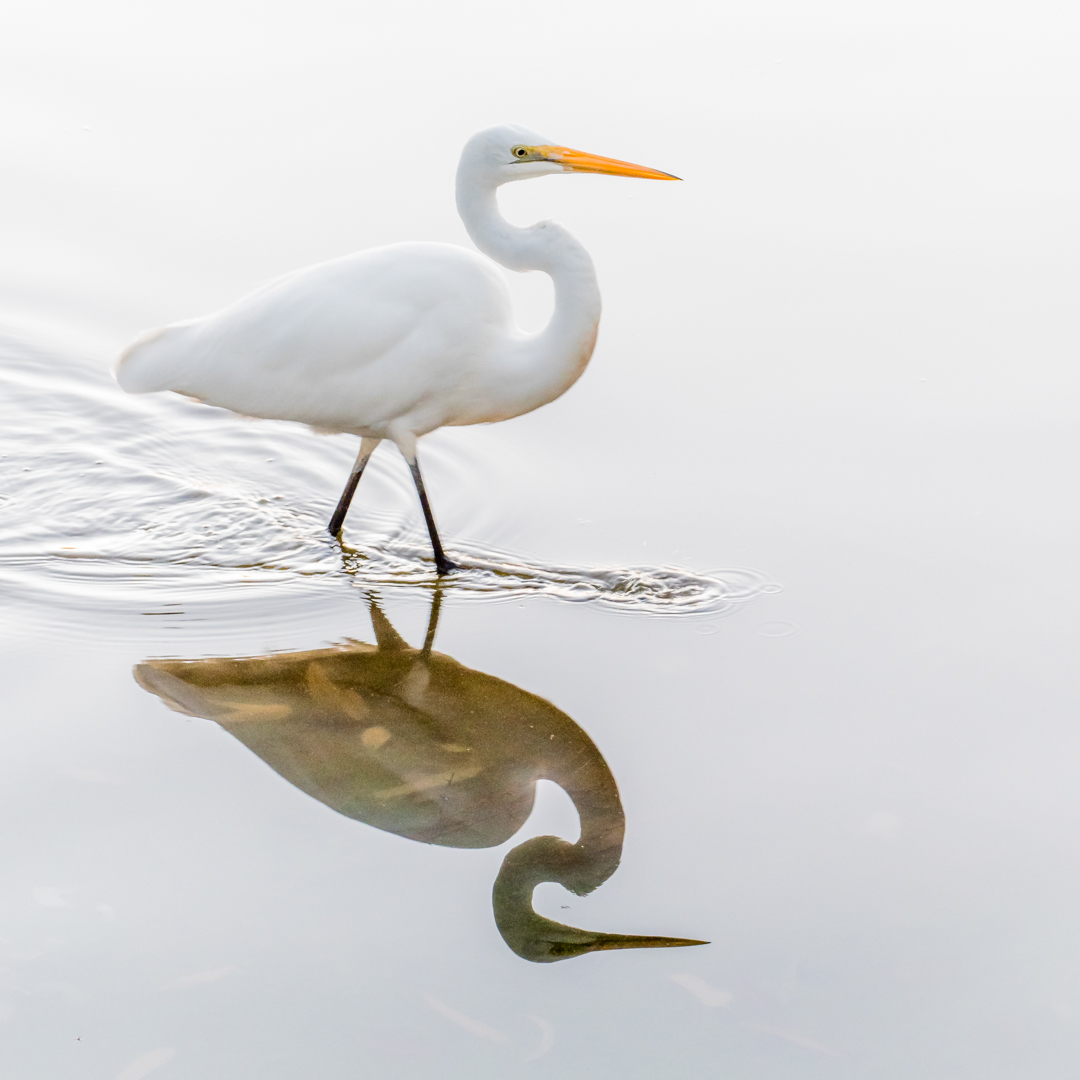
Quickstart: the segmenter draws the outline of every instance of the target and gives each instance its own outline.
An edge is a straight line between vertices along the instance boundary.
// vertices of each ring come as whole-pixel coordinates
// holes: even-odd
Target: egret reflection
[[[374,600],[370,606],[376,645],[350,641],[329,648],[261,657],[149,661],[134,668],[137,682],[176,711],[214,721],[247,746],[290,783],[347,817],[418,842],[458,848],[488,848],[509,840],[530,817],[538,779],[549,779],[564,789],[578,810],[582,830],[576,844],[553,836],[535,837],[514,848],[505,858],[492,890],[495,921],[506,943],[518,955],[533,962],[551,962],[598,950],[704,944],[692,939],[593,932],[564,925],[535,913],[531,897],[537,884],[555,881],[578,895],[588,894],[615,873],[621,858],[625,821],[616,782],[598,748],[572,719],[544,699],[432,650],[440,606],[436,591],[424,647],[416,649],[403,640]]]

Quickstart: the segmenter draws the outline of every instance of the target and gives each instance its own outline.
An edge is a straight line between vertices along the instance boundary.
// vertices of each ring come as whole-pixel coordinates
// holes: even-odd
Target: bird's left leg
[[[337,537],[340,533],[351,502],[365,467],[371,455],[382,440],[375,438],[362,437],[360,449],[347,483],[329,524],[328,530],[332,536]]]
[[[445,556],[424,485],[417,458],[415,439],[403,439],[395,439],[408,465],[416,487],[430,538],[438,574],[444,575],[459,567]]]

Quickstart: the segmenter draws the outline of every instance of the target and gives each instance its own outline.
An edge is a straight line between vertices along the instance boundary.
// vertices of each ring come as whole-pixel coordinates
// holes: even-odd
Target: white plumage
[[[596,172],[674,180],[664,173],[555,146],[529,130],[507,124],[478,133],[465,145],[457,175],[457,206],[470,236],[485,256],[445,243],[404,243],[352,254],[280,277],[219,313],[145,333],[123,353],[115,370],[121,387],[131,393],[171,390],[245,415],[299,421],[320,430],[361,435],[361,451],[329,527],[337,535],[367,460],[382,438],[395,442],[409,463],[420,497],[440,574],[454,568],[443,553],[417,463],[416,440],[437,427],[498,421],[528,412],[558,397],[581,375],[593,351],[600,315],[600,297],[589,253],[563,228],[550,221],[519,229],[500,216],[495,195],[500,184],[555,172]],[[556,308],[546,329],[526,334],[514,326],[509,291],[492,259],[514,270],[541,270],[553,277]]]

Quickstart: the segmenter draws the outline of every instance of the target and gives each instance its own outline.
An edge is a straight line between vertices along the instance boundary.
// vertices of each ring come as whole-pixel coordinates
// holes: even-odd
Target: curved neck
[[[581,831],[579,840],[573,847],[576,853],[574,860],[575,887],[590,890],[602,884],[619,866],[625,831],[625,818],[615,779],[599,750],[584,731],[570,720],[567,731],[554,729],[555,739],[549,738],[544,757],[540,764],[540,775],[558,785],[570,798],[578,813]],[[552,869],[565,869],[560,860]],[[562,880],[557,877],[544,880]]]
[[[536,334],[521,334],[509,342],[508,352],[496,358],[499,370],[495,375],[497,406],[491,419],[503,419],[533,410],[561,395],[580,377],[593,353],[601,311],[601,301],[593,263],[587,251],[565,228],[548,220],[523,229],[510,223],[499,212],[495,183],[462,165],[457,176],[457,208],[470,238],[483,253],[507,268],[521,272],[535,270],[547,273],[554,281],[555,308],[547,327]]]

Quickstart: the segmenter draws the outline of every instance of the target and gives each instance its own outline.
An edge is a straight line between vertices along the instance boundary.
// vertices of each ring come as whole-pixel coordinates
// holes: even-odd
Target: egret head
[[[482,178],[495,186],[510,182],[556,173],[585,172],[653,179],[672,180],[680,179],[670,174],[615,159],[600,157],[559,145],[535,132],[517,125],[500,125],[477,133],[466,144],[463,150],[460,169],[478,180]]]

